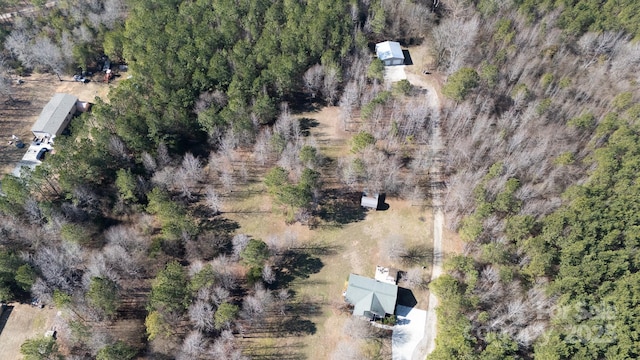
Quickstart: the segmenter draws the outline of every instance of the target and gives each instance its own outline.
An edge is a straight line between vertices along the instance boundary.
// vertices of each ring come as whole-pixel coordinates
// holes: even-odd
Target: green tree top
[[[174,312],[181,313],[185,311],[188,305],[189,300],[188,283],[186,272],[182,266],[177,261],[173,261],[166,265],[165,269],[161,270],[152,282],[149,307],[155,309],[165,312]]]
[[[232,322],[237,316],[239,312],[238,306],[224,302],[220,305],[215,313],[214,318],[214,327],[218,330],[222,329],[225,327],[229,326]]]
[[[308,145],[304,145],[301,149],[299,155],[301,161],[305,164],[310,165],[314,165],[317,161],[317,150],[315,147]]]
[[[136,180],[134,176],[130,170],[120,169],[116,172],[116,178],[115,183],[120,195],[121,199],[126,202],[137,202],[138,199],[136,195]]]
[[[96,356],[96,360],[130,360],[135,358],[138,352],[132,347],[120,340],[119,339],[116,343],[106,346],[99,350]]]
[[[353,153],[357,153],[365,149],[367,146],[375,144],[376,140],[374,136],[369,133],[364,131],[360,131],[359,133],[355,135],[352,139],[351,150]]]
[[[372,61],[367,70],[367,76],[368,78],[373,80],[373,79],[377,80],[381,82],[384,81],[384,65],[382,61],[377,58]]]
[[[268,191],[271,195],[275,197],[276,201],[285,205],[299,208],[307,206],[313,198],[313,191],[318,185],[319,173],[309,168],[305,168],[301,175],[300,181],[296,184],[292,183],[288,177],[288,172],[284,169],[280,167],[273,167],[266,175],[264,181]]]
[[[477,72],[471,68],[462,68],[451,75],[448,79],[442,90],[444,95],[456,101],[462,101],[468,94],[471,90],[478,86],[480,78]]]
[[[241,259],[247,265],[251,267],[257,267],[262,268],[265,262],[269,257],[269,250],[266,244],[262,241],[258,239],[251,239],[245,248],[240,255]]]
[[[20,346],[20,353],[24,356],[24,360],[46,360],[63,359],[63,356],[58,353],[58,346],[55,339],[52,337],[39,337],[41,338],[28,339]]]
[[[116,283],[109,279],[98,277],[92,277],[90,281],[89,289],[87,293],[87,298],[92,305],[103,311],[107,316],[113,316],[117,309],[119,300],[118,291]]]

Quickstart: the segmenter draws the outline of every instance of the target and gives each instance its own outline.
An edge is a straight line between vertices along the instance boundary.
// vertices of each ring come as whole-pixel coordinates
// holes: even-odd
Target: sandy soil
[[[20,352],[20,346],[26,339],[43,336],[46,331],[53,329],[53,325],[56,315],[56,310],[45,308],[41,309],[30,305],[14,303],[9,305],[8,309],[0,318],[0,359],[22,359]],[[6,319],[6,323],[3,328],[1,326]]]
[[[20,84],[14,83],[12,99],[4,98],[0,100],[0,178],[6,174],[11,172],[17,163],[25,153],[25,149],[19,149],[9,143],[12,139],[12,135],[16,135],[25,142],[31,141],[32,136],[30,130],[45,105],[55,93],[67,93],[77,96],[79,100],[93,102],[96,96],[106,100],[109,89],[115,83],[107,84],[100,81],[96,74],[96,80],[85,84],[74,81],[63,75],[63,81],[59,81],[56,75],[48,74],[33,74],[26,77],[20,77],[24,82]]]

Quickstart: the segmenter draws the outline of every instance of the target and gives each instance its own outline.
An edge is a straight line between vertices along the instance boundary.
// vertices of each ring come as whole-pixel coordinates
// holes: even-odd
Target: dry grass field
[[[243,339],[243,344],[249,355],[269,359],[328,359],[338,343],[350,339],[343,331],[344,322],[351,315],[340,313],[337,305],[345,303],[342,296],[350,272],[373,278],[376,264],[406,270],[410,267],[423,267],[424,278],[429,280],[432,260],[433,217],[429,208],[413,206],[410,202],[394,198],[386,198],[387,211],[360,211],[358,193],[340,201],[353,201],[352,212],[346,221],[338,222],[325,220],[313,229],[299,224],[287,225],[282,210],[277,205],[273,205],[260,184],[255,184],[254,188],[240,194],[235,194],[225,207],[225,217],[238,223],[240,227],[238,231],[266,241],[272,237],[297,239],[297,245],[322,260],[319,271],[295,279],[290,285],[294,294],[294,301],[299,309],[301,320],[313,324],[308,331],[292,336],[269,334]],[[321,154],[334,160],[338,157],[347,155],[349,150],[348,141],[351,134],[344,132],[338,118],[338,108],[332,107],[315,112],[300,114],[299,117],[311,120],[315,124],[310,129],[310,134],[319,146]],[[394,238],[402,238],[407,247],[419,254],[410,263],[394,261],[385,253],[385,243]],[[424,289],[412,289],[419,308],[427,309],[428,291]],[[327,186],[335,185],[328,181]]]
[[[308,316],[302,316],[316,325],[313,333],[298,337],[275,338],[267,336],[263,338],[252,338],[249,344],[244,344],[250,349],[257,349],[252,355],[273,356],[297,353],[308,359],[325,359],[329,357],[336,344],[346,338],[341,327],[348,316],[338,312],[336,305],[343,302],[342,296],[349,273],[356,273],[366,276],[373,277],[376,265],[390,266],[405,270],[410,266],[424,266],[424,276],[426,280],[430,277],[432,230],[432,220],[429,209],[411,206],[408,202],[396,199],[386,199],[390,209],[383,211],[369,211],[363,220],[341,225],[320,226],[312,230],[299,224],[286,225],[282,213],[276,208],[271,211],[257,213],[256,209],[266,202],[262,195],[257,195],[252,199],[245,200],[244,204],[249,205],[252,201],[256,205],[248,207],[246,212],[225,213],[225,216],[239,224],[241,232],[264,240],[274,236],[282,238],[293,236],[298,239],[298,246],[306,248],[321,259],[322,265],[319,272],[312,274],[307,278],[298,278],[291,283],[291,287],[295,294],[295,301],[307,309]],[[383,252],[385,242],[395,236],[403,238],[407,246],[421,251],[424,255],[413,264],[394,262]],[[428,294],[425,289],[414,289],[414,296],[418,302],[417,307],[423,309],[427,308]]]
[[[47,308],[40,308],[25,304],[14,303],[9,305],[0,318],[0,359],[5,360],[14,360],[21,359],[20,348],[21,344],[27,339],[36,337],[43,336],[47,330],[51,330],[53,325],[56,314],[56,310]]]

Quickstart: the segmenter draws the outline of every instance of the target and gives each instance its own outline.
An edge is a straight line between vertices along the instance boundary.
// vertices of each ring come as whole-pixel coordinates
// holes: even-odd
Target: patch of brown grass
[[[21,359],[20,347],[25,340],[31,338],[44,336],[45,332],[52,329],[53,322],[56,315],[56,310],[48,308],[40,308],[25,304],[12,303],[0,318],[0,325],[5,324],[0,333],[0,358],[5,359]],[[6,318],[6,325],[4,322]]]
[[[346,339],[342,329],[344,321],[349,315],[335,311],[335,305],[344,301],[342,295],[349,272],[373,277],[376,265],[391,266],[406,270],[406,264],[392,261],[382,252],[381,245],[392,236],[401,236],[408,247],[422,246],[430,250],[432,241],[432,217],[430,211],[421,207],[411,206],[409,202],[388,197],[389,210],[368,212],[364,220],[339,226],[323,224],[312,230],[299,224],[287,225],[283,213],[277,207],[265,210],[269,202],[266,193],[256,193],[232,204],[233,212],[225,213],[226,217],[239,223],[241,232],[264,240],[272,236],[293,236],[297,238],[299,247],[306,248],[312,253],[317,252],[323,264],[319,272],[311,275],[307,278],[294,280],[289,286],[295,293],[294,301],[308,303],[318,307],[307,319],[312,321],[316,326],[314,334],[297,336],[293,339],[289,337],[277,338],[270,337],[256,338],[244,342],[251,354],[258,354],[262,356],[282,354],[285,349],[287,354],[294,350],[308,359],[327,359],[339,341]],[[413,291],[420,308],[426,308],[428,296],[424,289]],[[430,257],[424,261],[426,279],[430,277]]]

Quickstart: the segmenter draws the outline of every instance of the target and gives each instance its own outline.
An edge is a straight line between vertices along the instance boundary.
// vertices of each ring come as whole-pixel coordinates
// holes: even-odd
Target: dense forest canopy
[[[467,244],[464,254],[450,258],[445,264],[447,274],[430,284],[445,305],[439,308],[438,346],[429,359],[466,358],[538,358],[542,359],[629,358],[637,357],[638,306],[635,282],[638,270],[635,239],[637,198],[637,133],[638,109],[637,74],[640,52],[636,42],[629,40],[638,36],[637,21],[626,21],[635,11],[636,3],[577,1],[540,2],[516,1],[512,5],[479,0],[474,8],[449,8],[455,19],[446,17],[434,31],[439,66],[451,75],[443,88],[444,95],[457,102],[444,109],[444,125],[448,146],[448,194],[445,203],[448,226],[457,230]],[[474,29],[474,35],[465,36],[454,29]],[[470,50],[460,48],[457,43],[475,44]]]
[[[526,0],[515,0],[514,2],[522,13],[529,17],[534,18],[546,13],[558,10],[559,14],[558,25],[572,35],[580,35],[588,31],[594,32],[613,31],[622,31],[636,38],[640,35],[640,28],[638,24],[638,15],[640,11],[640,5],[634,1],[614,1],[576,0],[536,1]],[[495,4],[490,1],[479,1],[478,6],[481,11],[486,8],[495,9]]]
[[[327,72],[335,72],[335,88],[340,80],[341,63],[352,50],[352,30],[354,23],[347,11],[348,3],[339,1],[303,3],[275,1],[240,1],[151,2],[141,1],[132,6],[122,35],[123,53],[135,75],[130,84],[120,88],[115,96],[127,99],[145,98],[144,104],[122,103],[122,108],[135,115],[116,123],[116,132],[127,139],[129,144],[138,149],[150,149],[148,140],[158,142],[193,138],[200,130],[197,125],[214,137],[230,127],[235,131],[251,138],[254,125],[271,123],[275,119],[279,103],[301,90],[301,77],[308,67],[321,62]],[[192,111],[199,100],[197,121]]]

